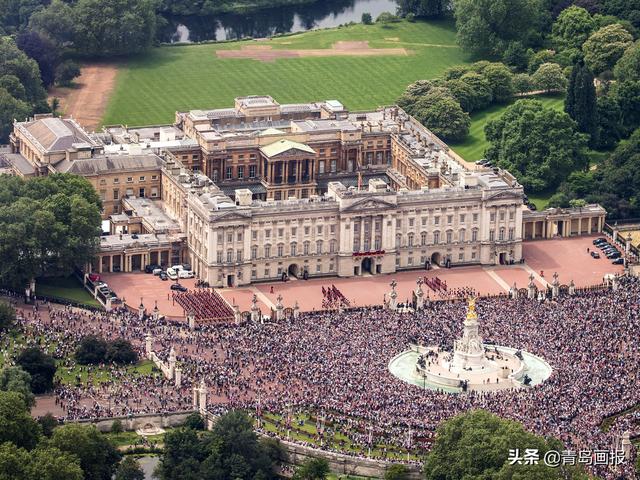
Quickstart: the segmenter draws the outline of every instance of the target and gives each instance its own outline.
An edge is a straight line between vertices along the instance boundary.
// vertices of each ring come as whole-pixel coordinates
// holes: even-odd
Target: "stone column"
[[[418,278],[417,282],[417,287],[415,291],[416,299],[416,310],[420,310],[423,309],[424,305],[424,292],[422,288],[423,281],[422,278]]]
[[[199,410],[201,415],[205,415],[206,414],[207,404],[207,387],[205,382],[204,379],[201,380],[199,391]]]
[[[169,374],[169,378],[174,378],[175,374],[176,364],[177,361],[174,347],[172,346],[170,350],[169,359],[168,357]]]
[[[241,312],[238,305],[233,305],[234,316],[234,320],[236,324],[240,324],[242,319],[241,314]]]
[[[195,327],[195,315],[191,312],[187,314],[187,318],[188,324],[189,329],[193,330]]]
[[[554,272],[553,276],[552,289],[552,298],[556,299],[559,295],[559,286],[560,286],[557,272]]]
[[[576,295],[575,294],[575,284],[573,280],[574,279],[572,279],[569,285],[568,292],[570,296]]]
[[[113,255],[110,255],[109,258],[109,272],[112,273],[113,271]]]
[[[514,283],[510,289],[510,294],[512,299],[517,299],[518,297],[518,291],[517,286],[515,281]]]
[[[398,295],[396,291],[397,282],[393,279],[390,285],[392,289],[389,295],[388,309],[394,311],[396,310],[397,306],[397,295]]]
[[[530,273],[529,280],[527,297],[530,301],[531,300],[535,299],[536,291],[536,287],[534,281],[534,275]]]
[[[193,409],[199,409],[199,388],[198,386],[194,386],[192,390],[193,394],[192,401],[193,399],[192,404]]]
[[[296,299],[293,309],[293,313],[294,319],[298,319],[299,317],[300,311],[299,313],[300,308],[297,300]]]
[[[624,452],[624,456],[625,460],[629,460],[631,457],[631,448],[630,433],[629,431],[625,431],[622,436],[621,441],[621,450]]]
[[[180,368],[176,368],[174,373],[175,385],[176,388],[180,388],[181,386],[181,370]]]
[[[284,317],[283,307],[282,300],[283,299],[281,295],[278,295],[277,299],[276,308],[276,320],[278,321],[282,321]]]
[[[148,358],[151,354],[153,349],[153,337],[151,334],[147,334],[145,340],[145,352]]]
[[[251,321],[254,322],[258,322],[260,319],[260,314],[259,309],[257,303],[257,296],[255,293],[252,298],[251,315]]]

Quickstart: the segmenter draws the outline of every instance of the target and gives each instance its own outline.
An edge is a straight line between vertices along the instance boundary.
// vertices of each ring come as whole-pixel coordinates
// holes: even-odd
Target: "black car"
[[[170,289],[172,290],[176,290],[181,292],[185,292],[189,289],[188,288],[178,283],[175,283],[171,285]]]
[[[606,254],[606,255],[608,259],[616,259],[621,257],[621,256],[620,252],[619,252],[615,251],[617,252],[613,252]]]
[[[597,246],[603,243],[608,243],[607,239],[603,238],[596,238],[598,239],[594,239],[592,243]]]
[[[612,264],[616,265],[620,265],[624,264],[624,259],[620,257],[615,259],[612,262]]]
[[[599,253],[595,251],[591,251],[590,254],[594,259],[598,259],[600,258],[600,254]]]
[[[612,247],[607,247],[602,249],[603,253],[607,254],[610,253],[620,253],[616,248],[611,246]]]
[[[149,273],[147,274],[153,273],[153,269],[154,270],[161,267],[160,266],[155,264],[150,264],[145,267],[145,273]]]
[[[169,279],[167,274],[164,271],[159,274],[159,278],[164,281],[167,281]]]

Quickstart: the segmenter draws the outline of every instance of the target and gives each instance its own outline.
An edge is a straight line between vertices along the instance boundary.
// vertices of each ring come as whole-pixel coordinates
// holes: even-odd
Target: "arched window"
[[[400,234],[397,234],[396,237],[396,248],[400,248],[402,243],[401,241],[401,237],[402,238]]]
[[[476,228],[475,227],[472,231],[472,241],[474,242],[478,241],[478,229]]]
[[[446,243],[448,244],[452,243],[453,237],[453,233],[451,230],[447,230],[449,231],[446,231]]]
[[[318,240],[316,243],[316,253],[318,254],[322,254],[323,252],[323,242],[322,240]]]
[[[408,245],[409,247],[413,247],[414,239],[414,235],[415,234],[412,233],[408,234]]]
[[[466,233],[465,229],[460,229],[459,234],[459,241],[461,242],[465,242],[466,238]]]
[[[309,255],[309,251],[310,243],[311,242],[305,241],[303,245],[303,254],[305,255]]]
[[[291,257],[292,256],[296,256],[297,254],[297,244],[296,242],[292,242],[290,246]]]
[[[421,245],[424,246],[427,244],[427,232],[422,232],[421,235]]]
[[[267,245],[264,246],[264,254],[265,258],[267,258],[271,257],[271,246],[267,244]]]
[[[331,240],[330,243],[330,253],[335,253],[336,249],[336,242],[335,240]]]
[[[501,227],[499,231],[499,240],[502,241],[505,239],[505,228],[503,227]]]
[[[283,257],[284,255],[284,245],[282,244],[278,244],[277,249],[277,256],[279,257]]]
[[[435,244],[439,244],[440,242],[440,232],[438,231],[434,231],[433,234],[433,243]]]

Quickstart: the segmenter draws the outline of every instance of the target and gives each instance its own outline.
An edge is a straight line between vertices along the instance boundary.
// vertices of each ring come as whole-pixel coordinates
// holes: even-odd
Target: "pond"
[[[370,13],[374,20],[381,13],[386,11],[396,13],[397,4],[395,0],[321,0],[310,4],[265,9],[244,14],[221,14],[213,16],[165,17],[168,23],[159,36],[161,41],[166,43],[234,40],[248,37],[263,38],[285,33],[292,33],[316,29],[329,28],[352,22],[361,22],[362,13]]]

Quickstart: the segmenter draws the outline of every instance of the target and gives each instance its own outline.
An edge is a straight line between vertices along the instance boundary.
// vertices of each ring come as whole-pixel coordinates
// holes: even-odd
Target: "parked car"
[[[170,289],[172,290],[176,290],[182,292],[184,292],[188,290],[188,288],[178,283],[175,283],[171,285]]]
[[[178,272],[178,278],[186,278],[184,279],[190,278],[194,278],[194,276],[195,276],[193,272],[189,270],[182,270]]]
[[[167,281],[169,278],[166,272],[162,271],[159,275],[160,279],[164,281]]]
[[[93,273],[92,273],[88,275],[89,280],[93,282],[101,281],[100,280],[101,278],[99,274]]]
[[[114,265],[113,270],[114,273],[119,272],[121,271],[121,267],[119,266],[115,266]]]
[[[162,268],[158,267],[159,268],[155,268],[152,273],[157,276],[161,274],[163,272]]]
[[[187,263],[183,263],[182,266],[183,269],[186,270],[192,270],[192,269],[191,265]]]
[[[153,273],[155,269],[159,268],[159,265],[155,264],[150,264],[145,267],[145,273],[149,273],[147,274]]]
[[[621,256],[620,252],[619,252],[615,251],[617,252],[613,252],[606,254],[606,255],[608,259],[616,259],[621,257]]]
[[[591,255],[594,259],[598,259],[600,258],[600,254],[598,252],[592,251],[591,250]]]
[[[594,238],[593,243],[592,241],[593,245],[598,245],[602,243],[608,243],[608,241],[606,238],[602,237],[595,239]]]
[[[172,265],[170,268],[177,272],[177,271],[182,270],[184,269],[183,265],[179,264],[175,264],[177,265]]]
[[[173,280],[177,280],[178,278],[178,274],[176,270],[175,271],[173,267],[171,267],[166,270],[166,273],[169,279]]]
[[[604,254],[613,253],[621,253],[614,247],[607,247],[602,250]]]
[[[621,257],[617,258],[612,261],[612,264],[617,265],[623,265],[624,263],[624,259]]]

